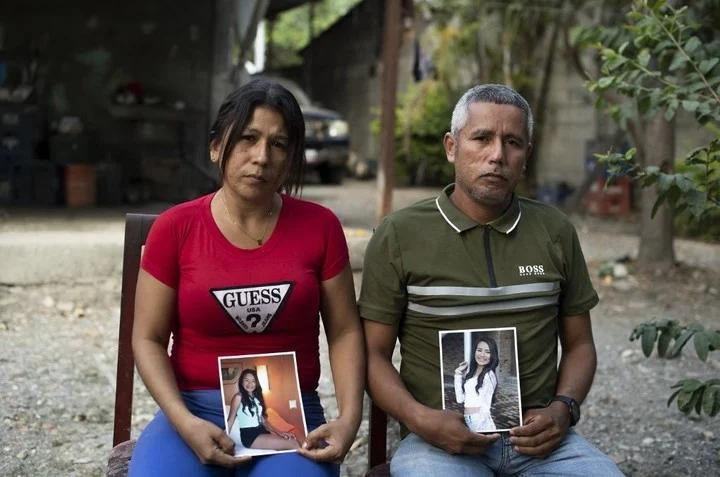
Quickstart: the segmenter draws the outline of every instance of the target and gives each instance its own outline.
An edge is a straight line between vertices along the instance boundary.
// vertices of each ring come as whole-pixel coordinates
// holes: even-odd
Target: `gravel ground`
[[[0,476],[103,475],[111,443],[116,347],[120,294],[120,277],[106,277],[69,283],[28,286],[0,286],[0,450]],[[637,344],[627,341],[633,325],[647,320],[668,317],[686,322],[697,321],[716,328],[720,302],[720,275],[717,268],[694,268],[683,265],[666,274],[636,274],[630,265],[630,277],[610,283],[595,280],[602,301],[593,313],[599,364],[593,388],[583,408],[584,416],[577,429],[616,461],[625,474],[639,476],[720,475],[720,431],[718,418],[688,417],[665,405],[670,385],[686,375],[707,378],[720,375],[720,355],[713,353],[707,363],[699,362],[689,350],[675,360],[644,359]],[[619,239],[615,234],[601,234],[585,226],[581,235],[594,277],[601,263],[595,259],[608,257],[607,244]],[[367,423],[364,419],[360,434],[343,467],[343,475],[362,475],[366,466]],[[156,407],[137,381],[134,411],[134,437],[153,415]],[[335,413],[332,386],[327,368],[326,350],[322,352],[324,371],[319,391],[330,417]],[[687,263],[714,263],[720,254],[720,246],[703,245]],[[397,425],[393,425],[390,436],[391,446],[397,441]],[[624,251],[612,247],[619,257]]]

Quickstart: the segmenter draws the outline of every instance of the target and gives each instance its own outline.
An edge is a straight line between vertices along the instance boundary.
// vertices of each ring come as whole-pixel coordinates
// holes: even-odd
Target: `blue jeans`
[[[202,464],[191,449],[175,430],[163,412],[159,411],[142,432],[134,449],[129,469],[129,476],[134,477],[142,476],[213,477],[296,476],[327,477],[337,477],[339,473],[339,465],[330,463],[318,463],[295,453],[285,453],[252,458],[248,463],[241,464],[233,469]],[[224,429],[224,420],[220,390],[198,390],[181,393],[186,405],[193,414],[209,421]],[[324,413],[317,393],[302,393],[303,405],[308,432],[325,423]]]
[[[391,475],[400,477],[423,476],[463,477],[478,476],[547,476],[610,477],[623,475],[612,460],[571,429],[561,443],[545,460],[517,453],[513,449],[508,433],[501,433],[501,438],[491,445],[484,455],[452,455],[426,442],[415,434],[410,434],[402,440],[391,462]]]

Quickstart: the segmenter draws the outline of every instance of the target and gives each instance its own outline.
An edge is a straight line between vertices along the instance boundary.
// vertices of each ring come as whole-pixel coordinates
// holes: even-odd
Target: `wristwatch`
[[[549,401],[548,405],[554,401],[560,401],[567,405],[570,415],[570,427],[574,426],[579,420],[581,415],[580,412],[580,407],[577,401],[570,397],[562,395],[556,395]]]

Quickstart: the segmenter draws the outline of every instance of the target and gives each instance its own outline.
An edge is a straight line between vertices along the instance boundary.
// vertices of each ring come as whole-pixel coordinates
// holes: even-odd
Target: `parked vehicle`
[[[350,153],[348,124],[339,113],[328,109],[322,108],[314,104],[307,94],[294,82],[286,78],[263,75],[255,75],[254,78],[261,77],[279,83],[290,91],[296,98],[301,108],[305,121],[305,127],[306,157],[308,170],[316,170],[322,184],[341,184],[346,172]]]

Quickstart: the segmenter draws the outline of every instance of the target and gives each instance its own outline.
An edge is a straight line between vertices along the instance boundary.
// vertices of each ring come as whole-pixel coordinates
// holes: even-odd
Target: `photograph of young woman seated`
[[[267,415],[267,409],[263,395],[263,390],[256,371],[252,369],[246,369],[241,372],[238,384],[238,390],[231,400],[228,418],[228,427],[231,438],[234,433],[234,425],[237,425],[240,441],[245,448],[251,449],[290,450],[299,448],[300,444],[292,432],[284,432],[273,427]]]
[[[157,217],[146,240],[137,285],[132,347],[139,373],[160,409],[138,438],[129,469],[129,476],[250,476],[271,475],[338,476],[340,463],[353,442],[361,419],[365,364],[363,336],[357,312],[347,244],[339,220],[328,208],[300,199],[305,165],[305,123],[298,103],[288,90],[268,80],[253,80],[230,93],[220,107],[208,137],[209,160],[218,167],[219,189],[168,209]],[[234,443],[227,433],[218,366],[219,356],[290,352],[296,353],[302,402],[308,433],[296,452],[256,457],[235,457]],[[320,374],[319,347],[320,318],[326,334],[339,416],[327,423],[317,391]],[[269,434],[260,433],[252,443],[281,437],[268,428]],[[260,407],[248,415],[259,421]],[[241,414],[249,410],[240,405]]]

